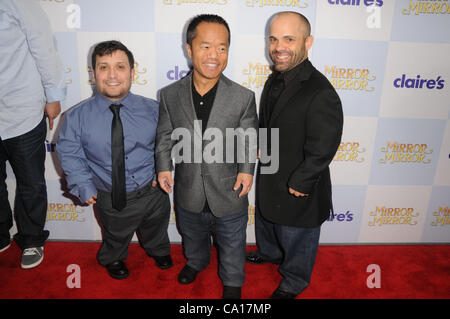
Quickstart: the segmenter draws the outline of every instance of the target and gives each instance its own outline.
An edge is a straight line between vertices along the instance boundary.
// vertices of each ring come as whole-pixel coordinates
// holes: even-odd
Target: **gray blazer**
[[[220,79],[205,134],[209,138],[203,137],[201,127],[196,115],[192,97],[192,72],[191,74],[161,90],[155,154],[157,172],[173,170],[172,158],[175,162],[174,193],[174,202],[186,210],[193,212],[201,212],[207,198],[210,209],[215,216],[222,217],[244,211],[248,208],[248,196],[238,197],[241,188],[235,191],[233,189],[238,172],[253,174],[256,160],[257,142],[247,138],[245,143],[239,133],[241,143],[235,141],[239,139],[227,138],[227,132],[238,132],[237,128],[242,128],[245,133],[253,131],[257,135],[258,123],[254,93],[222,75]],[[213,157],[207,155],[212,153]]]

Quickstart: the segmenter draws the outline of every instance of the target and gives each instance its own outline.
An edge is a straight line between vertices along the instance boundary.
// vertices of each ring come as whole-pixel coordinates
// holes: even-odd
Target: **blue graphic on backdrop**
[[[333,194],[333,198],[334,216],[330,216],[327,221],[323,222],[320,238],[320,243],[335,243],[358,242],[366,196],[367,186],[339,185],[334,185],[332,190]]]

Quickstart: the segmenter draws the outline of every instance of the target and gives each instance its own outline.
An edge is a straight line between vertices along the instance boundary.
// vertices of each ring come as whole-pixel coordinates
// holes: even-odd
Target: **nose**
[[[213,59],[217,58],[218,54],[218,50],[220,49],[212,47],[208,50],[208,58],[212,58]]]
[[[274,44],[274,49],[277,51],[282,51],[286,48],[285,47],[282,41],[276,41],[275,46]]]
[[[116,72],[115,68],[110,68],[108,75],[109,78],[116,78],[117,74],[117,70]]]

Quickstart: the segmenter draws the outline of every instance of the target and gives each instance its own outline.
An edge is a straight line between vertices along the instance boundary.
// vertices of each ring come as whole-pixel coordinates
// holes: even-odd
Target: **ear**
[[[133,81],[135,78],[135,70],[134,66],[131,70],[131,80]]]
[[[190,59],[192,60],[192,50],[191,45],[187,43],[186,45],[186,49]]]
[[[312,46],[314,41],[314,37],[310,35],[310,36],[307,37],[305,41],[305,45],[306,51],[309,51],[310,50]]]
[[[94,85],[96,82],[95,70],[93,68],[92,71],[92,79]]]

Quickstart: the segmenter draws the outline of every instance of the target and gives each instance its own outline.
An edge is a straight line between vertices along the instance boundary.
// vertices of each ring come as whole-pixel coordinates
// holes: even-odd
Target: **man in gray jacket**
[[[248,201],[247,194],[252,186],[257,147],[256,142],[258,123],[254,93],[225,77],[222,73],[227,64],[230,41],[230,32],[226,21],[216,15],[203,14],[192,19],[187,30],[187,52],[192,61],[193,70],[188,76],[161,90],[159,120],[157,131],[156,158],[156,168],[160,185],[166,192],[171,193],[173,185],[177,221],[183,240],[184,251],[187,261],[177,280],[183,285],[194,282],[198,272],[207,267],[210,261],[211,241],[211,232],[215,237],[219,258],[219,275],[224,285],[223,298],[240,298],[245,276],[244,270],[246,243],[246,229],[248,218]],[[175,183],[172,178],[172,158],[175,158]]]

